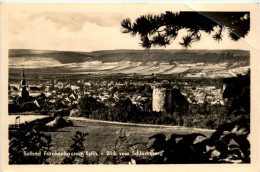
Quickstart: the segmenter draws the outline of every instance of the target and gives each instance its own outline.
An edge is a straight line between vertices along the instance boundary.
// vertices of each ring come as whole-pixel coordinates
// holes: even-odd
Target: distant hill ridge
[[[9,58],[22,58],[26,59],[26,57],[31,58],[43,57],[49,59],[47,58],[52,58],[58,61],[63,64],[72,63],[79,63],[87,61],[117,62],[120,61],[142,62],[144,63],[156,61],[158,62],[175,63],[173,62],[188,63],[197,63],[201,62],[206,63],[222,63],[226,62],[231,64],[239,61],[249,64],[250,58],[250,52],[243,50],[148,50],[150,51],[144,50],[107,50],[87,52],[71,51],[62,51],[42,50],[20,49],[9,49]]]

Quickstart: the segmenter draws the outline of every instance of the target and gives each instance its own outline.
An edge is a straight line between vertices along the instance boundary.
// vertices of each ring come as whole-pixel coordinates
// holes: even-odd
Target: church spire
[[[21,76],[23,80],[25,77],[24,71],[24,67],[22,70],[22,73]]]
[[[21,82],[21,86],[22,90],[21,95],[22,98],[28,98],[29,96],[29,91],[28,93],[26,86],[27,88],[27,85],[25,79],[24,68],[23,68],[21,76],[22,77]]]
[[[22,77],[21,80],[21,87],[26,87],[26,83],[25,79],[24,68],[23,68],[21,76]]]

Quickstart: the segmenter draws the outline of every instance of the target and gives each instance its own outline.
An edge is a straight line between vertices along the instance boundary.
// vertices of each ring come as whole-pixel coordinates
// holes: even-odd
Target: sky
[[[122,34],[120,22],[125,18],[129,18],[133,21],[141,15],[148,14],[157,14],[169,9],[147,7],[147,10],[138,6],[138,8],[123,6],[126,9],[119,9],[113,10],[113,7],[99,9],[99,8],[90,9],[88,5],[86,5],[80,8],[69,8],[61,6],[60,8],[52,8],[48,9],[48,5],[43,8],[36,7],[37,10],[33,10],[32,7],[15,9],[8,13],[8,49],[29,49],[52,50],[81,51],[111,50],[114,49],[143,49],[140,45],[140,41],[138,36],[134,37],[128,34]],[[247,50],[250,49],[250,42],[253,38],[253,35],[249,32],[248,36],[236,42],[229,39],[225,31],[223,39],[220,43],[212,39],[212,36],[203,33],[200,41],[192,44],[191,49],[243,49]],[[184,49],[178,44],[182,37],[186,32],[182,30],[176,40],[174,40],[172,44],[166,47],[155,47],[158,49]],[[184,7],[183,10],[191,10],[187,7]],[[174,10],[177,12],[178,8]]]

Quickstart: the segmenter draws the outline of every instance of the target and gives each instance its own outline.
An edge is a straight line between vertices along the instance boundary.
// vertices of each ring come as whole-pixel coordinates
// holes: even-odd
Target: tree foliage
[[[75,164],[81,163],[86,164],[88,163],[86,158],[85,153],[83,153],[85,150],[84,142],[85,140],[85,136],[89,135],[87,134],[89,133],[84,133],[79,131],[78,130],[72,139],[74,142],[74,143],[70,145],[69,149],[66,151],[71,154],[73,154],[69,156],[64,158],[62,163],[65,164]],[[81,156],[77,154],[79,154],[84,154]]]
[[[229,78],[225,79],[224,82],[226,84],[226,88],[223,94],[223,98],[227,98],[228,100],[228,115],[232,115],[233,114],[236,116],[243,114],[249,116],[250,114],[250,69],[246,75],[238,75],[237,77]]]
[[[14,135],[11,139],[9,143],[9,163],[12,164],[45,164],[49,163],[47,160],[48,156],[43,153],[46,152],[44,151],[49,152],[52,145],[51,144],[52,140],[50,135],[45,135],[45,134],[41,132],[41,128],[39,125],[35,125],[27,123],[24,124]],[[35,156],[29,155],[25,155],[25,153],[31,153],[29,152],[35,153],[39,153],[40,155]]]
[[[248,126],[245,126],[244,123],[238,120],[232,123],[227,123],[222,125],[207,139],[205,135],[198,133],[188,134],[184,135],[180,134],[172,134],[168,140],[165,135],[160,133],[152,136],[149,138],[154,140],[151,145],[150,149],[155,152],[163,152],[163,156],[155,156],[149,163],[157,164],[166,163],[172,164],[203,163],[232,163],[236,162],[243,163],[250,163],[250,144],[247,138],[249,133]],[[136,163],[142,163],[141,159],[137,159]]]
[[[80,99],[78,105],[79,112],[83,115],[87,117],[94,111],[98,109],[100,109],[104,108],[104,104],[99,102],[94,98],[92,97],[85,96],[81,98]]]
[[[124,19],[121,23],[122,29],[122,33],[128,33],[134,36],[139,35],[141,40],[141,46],[148,49],[152,46],[165,46],[171,44],[173,40],[175,40],[182,29],[186,30],[187,34],[182,37],[182,42],[179,42],[180,45],[186,48],[191,46],[192,43],[201,40],[201,33],[204,32],[211,35],[214,40],[218,41],[218,42],[222,40],[223,34],[225,28],[228,32],[230,39],[236,41],[240,39],[245,37],[248,33],[250,29],[250,12],[183,12],[175,13],[168,11],[159,15],[143,15],[138,18],[133,22],[128,18]]]

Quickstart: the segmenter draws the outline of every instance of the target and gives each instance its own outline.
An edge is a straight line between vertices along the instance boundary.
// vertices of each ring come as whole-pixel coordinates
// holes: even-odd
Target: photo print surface
[[[38,4],[28,4],[23,9],[16,4],[7,6],[6,16],[8,41],[6,48],[8,55],[8,92],[7,139],[8,155],[7,162],[10,166],[40,164],[86,164],[90,165],[105,164],[142,164],[244,164],[251,165],[252,161],[252,144],[250,139],[252,124],[252,79],[253,54],[251,50],[254,45],[249,42],[254,39],[255,27],[252,23],[254,16],[252,10],[247,8],[234,9],[230,6],[220,10],[215,10],[211,7],[192,10],[186,6],[158,4],[162,6],[155,9],[155,4],[92,4],[72,5],[70,9],[68,4],[43,4],[41,10]],[[122,7],[127,9],[124,13]]]

